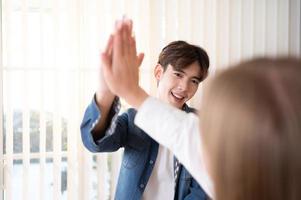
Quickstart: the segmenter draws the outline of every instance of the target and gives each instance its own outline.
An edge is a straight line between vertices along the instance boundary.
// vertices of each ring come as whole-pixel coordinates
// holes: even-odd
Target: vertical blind
[[[122,152],[110,154],[92,154],[84,149],[81,141],[79,129],[84,110],[91,100],[98,85],[97,77],[100,63],[99,54],[114,26],[114,21],[124,14],[133,19],[138,50],[145,52],[146,56],[141,68],[141,84],[150,94],[155,94],[156,86],[153,76],[153,69],[161,49],[173,40],[184,40],[202,46],[208,53],[211,61],[210,72],[212,77],[215,71],[244,60],[260,56],[291,56],[300,57],[301,46],[300,15],[300,0],[134,0],[2,0],[1,9],[2,16],[0,33],[1,39],[0,101],[2,114],[0,120],[1,129],[0,138],[0,199],[73,199],[113,199]],[[197,105],[201,97],[201,88],[190,104]]]

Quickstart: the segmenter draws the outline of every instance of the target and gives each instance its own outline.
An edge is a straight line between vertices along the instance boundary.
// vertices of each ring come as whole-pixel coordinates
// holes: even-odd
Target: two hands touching
[[[139,86],[139,67],[143,60],[145,54],[141,53],[137,54],[135,38],[132,35],[132,21],[129,19],[124,19],[116,22],[115,29],[114,33],[109,37],[105,50],[102,52],[101,57],[102,64],[101,68],[100,83],[100,87],[96,95],[98,103],[103,102],[105,97],[108,101],[112,101],[115,95],[116,95],[124,99],[127,103],[136,108],[138,108],[148,96],[146,92]]]

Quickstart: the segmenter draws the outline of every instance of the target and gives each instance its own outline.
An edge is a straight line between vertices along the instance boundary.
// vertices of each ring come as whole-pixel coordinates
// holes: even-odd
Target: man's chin
[[[184,104],[183,103],[173,102],[170,101],[169,104],[172,105],[172,106],[177,108],[180,109],[182,108]]]
[[[182,109],[182,108],[184,104],[183,102],[177,101],[171,98],[164,98],[166,99],[161,98],[161,100],[162,100],[166,103],[167,103],[172,106],[177,108]]]

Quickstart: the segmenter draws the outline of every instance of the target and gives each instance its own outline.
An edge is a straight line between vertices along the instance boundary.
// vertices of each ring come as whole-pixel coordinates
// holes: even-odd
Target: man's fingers
[[[119,19],[120,20],[116,20],[115,22],[113,34],[116,34],[117,31],[120,26],[120,23],[123,22]]]
[[[126,17],[123,17],[123,24],[125,25],[127,30],[130,35],[132,34],[133,24],[132,20]]]
[[[113,44],[114,36],[112,35],[110,43],[109,48],[107,55],[109,56],[111,62],[112,60],[113,46]]]
[[[110,58],[107,54],[103,53],[101,55],[102,66],[103,70],[111,70],[112,66],[112,62]]]
[[[130,50],[131,56],[133,56],[137,59],[137,63],[139,67],[140,66],[144,58],[144,54],[143,53],[139,53],[138,57],[137,54],[136,42],[135,38],[131,36],[130,39]]]
[[[132,20],[129,20],[128,23],[128,25],[130,33],[132,33],[133,29],[133,24]]]
[[[132,47],[133,51],[133,53],[136,57],[137,53],[136,40],[136,38],[135,37],[131,37],[131,40],[133,48]]]
[[[110,65],[107,55],[103,54],[102,55],[102,62],[103,60],[102,69],[102,74],[104,79],[103,79],[107,85],[109,89],[113,92],[111,87],[110,84],[112,81],[113,75],[112,71],[112,67],[111,66],[113,65]]]
[[[131,28],[129,24],[129,20],[128,19],[124,19],[123,22],[122,35],[122,39],[124,46],[123,51],[124,49],[124,54],[127,55],[130,53],[130,42],[131,32]]]
[[[123,51],[124,45],[122,41],[123,41],[122,37],[123,25],[121,21],[120,20],[117,24],[116,30],[113,41],[113,61],[115,57],[116,58],[120,58],[123,54]]]
[[[144,58],[144,53],[139,53],[138,58],[138,66],[140,67]]]
[[[107,54],[109,54],[112,49],[113,41],[113,35],[112,34],[110,35],[105,48],[104,52]]]

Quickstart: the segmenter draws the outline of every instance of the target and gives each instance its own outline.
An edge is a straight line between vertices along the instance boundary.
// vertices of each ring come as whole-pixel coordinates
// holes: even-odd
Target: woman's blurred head
[[[215,76],[206,90],[202,104],[200,118],[201,124],[200,128],[203,135],[203,141],[209,170],[215,185],[216,199],[234,200],[239,199],[249,200],[260,199],[301,199],[301,72],[301,60],[289,59],[256,59],[231,68]]]

